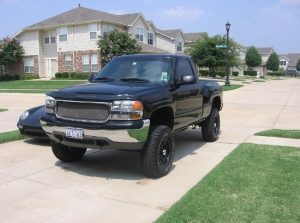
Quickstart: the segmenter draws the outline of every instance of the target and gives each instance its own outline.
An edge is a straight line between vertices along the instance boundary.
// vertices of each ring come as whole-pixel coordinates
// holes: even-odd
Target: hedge
[[[59,72],[55,74],[55,78],[58,79],[66,79],[81,80],[85,80],[89,78],[90,74],[91,73],[77,72]]]
[[[268,72],[267,75],[272,76],[283,76],[283,72]]]
[[[5,75],[0,75],[0,81],[7,81],[16,80],[20,80],[20,76],[18,74],[14,75],[4,74]]]
[[[234,76],[238,76],[239,74],[239,72],[235,71],[233,71],[232,74]]]
[[[251,76],[256,76],[257,75],[257,71],[244,71],[244,75]]]
[[[214,72],[209,70],[201,70],[199,71],[201,76],[209,76],[215,78],[217,76],[221,77],[225,77],[226,76],[226,72],[224,71],[218,71]]]
[[[27,73],[25,74],[23,74],[20,79],[24,80],[28,80],[37,79],[37,78],[36,74],[29,73],[31,74]]]

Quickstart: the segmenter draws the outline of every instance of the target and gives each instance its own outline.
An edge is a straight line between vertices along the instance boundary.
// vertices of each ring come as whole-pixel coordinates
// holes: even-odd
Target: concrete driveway
[[[176,152],[174,168],[170,174],[162,179],[154,180],[145,178],[140,169],[139,154],[135,152],[107,151],[96,151],[90,150],[82,161],[70,164],[64,164],[54,158],[48,144],[32,140],[19,141],[0,145],[0,214],[2,222],[152,222],[180,198],[212,169],[239,144],[258,131],[273,128],[300,129],[300,80],[290,79],[289,80],[273,81],[252,84],[231,92],[225,92],[224,99],[224,108],[221,113],[222,131],[220,139],[214,143],[204,143],[201,139],[200,130],[190,130],[176,134]]]

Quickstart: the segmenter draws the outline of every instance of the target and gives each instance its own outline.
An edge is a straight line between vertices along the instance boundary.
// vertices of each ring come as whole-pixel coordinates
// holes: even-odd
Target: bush
[[[272,76],[283,76],[283,72],[268,72],[267,75]]]
[[[199,70],[200,76],[209,76],[210,71],[208,70]]]
[[[244,75],[251,76],[256,76],[257,75],[257,71],[244,71]]]
[[[239,72],[235,71],[233,71],[232,74],[234,76],[238,76],[239,74]]]
[[[55,74],[55,78],[58,79],[67,79],[80,80],[84,80],[88,79],[90,75],[89,73],[79,72],[59,72]]]
[[[217,76],[221,77],[222,78],[226,76],[226,72],[224,71],[220,71],[216,72]]]
[[[5,75],[0,75],[0,81],[7,81],[16,80],[20,80],[20,77],[17,73],[16,75],[4,74]]]
[[[37,79],[37,78],[36,74],[31,74],[25,73],[27,74],[23,74],[20,79],[24,80],[28,80]]]

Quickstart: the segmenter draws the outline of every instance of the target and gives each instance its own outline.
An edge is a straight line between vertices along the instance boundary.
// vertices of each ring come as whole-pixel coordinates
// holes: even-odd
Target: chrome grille
[[[57,117],[62,119],[75,121],[86,122],[91,122],[102,123],[107,121],[109,117],[110,112],[110,108],[109,104],[104,103],[88,102],[65,101],[56,101],[56,115]]]

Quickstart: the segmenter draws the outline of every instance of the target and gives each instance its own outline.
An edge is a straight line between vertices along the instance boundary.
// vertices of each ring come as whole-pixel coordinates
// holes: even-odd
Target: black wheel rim
[[[167,137],[164,137],[160,144],[159,149],[159,164],[161,165],[165,165],[169,163],[170,157],[170,143]]]
[[[216,116],[213,123],[213,132],[214,136],[217,136],[219,134],[220,130],[220,121],[219,116]]]

